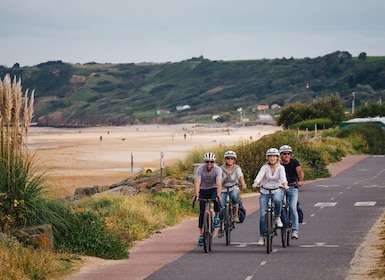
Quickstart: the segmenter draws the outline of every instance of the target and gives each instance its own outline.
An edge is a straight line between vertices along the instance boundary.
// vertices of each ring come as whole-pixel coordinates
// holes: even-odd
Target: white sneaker
[[[277,216],[276,220],[276,224],[278,228],[282,228],[283,226],[283,224],[279,216],[278,218]]]
[[[239,216],[238,215],[234,215],[234,222],[236,223],[240,223]]]
[[[257,243],[258,246],[264,246],[264,237],[260,237],[258,242]]]
[[[294,239],[298,239],[299,238],[298,233],[298,231],[293,231],[292,234],[291,238]]]

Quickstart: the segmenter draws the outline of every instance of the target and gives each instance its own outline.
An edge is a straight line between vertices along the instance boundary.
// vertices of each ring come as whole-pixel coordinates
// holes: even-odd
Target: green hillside
[[[308,103],[315,99],[337,93],[342,98],[347,109],[351,108],[352,92],[356,92],[354,105],[358,108],[368,102],[375,102],[380,99],[384,100],[385,86],[385,57],[353,57],[347,52],[338,51],[321,57],[298,59],[291,58],[236,61],[212,61],[199,57],[176,63],[150,64],[69,64],[58,61],[42,63],[33,67],[19,67],[16,63],[12,68],[0,67],[0,76],[1,80],[7,73],[22,79],[23,89],[35,90],[34,122],[47,126],[74,126],[123,125],[139,123],[183,123],[211,120],[213,115],[224,116],[228,119],[236,120],[238,107],[242,107],[246,117],[252,120],[258,115],[257,105],[276,105],[283,106],[295,102]],[[189,109],[178,111],[177,106],[189,105]]]

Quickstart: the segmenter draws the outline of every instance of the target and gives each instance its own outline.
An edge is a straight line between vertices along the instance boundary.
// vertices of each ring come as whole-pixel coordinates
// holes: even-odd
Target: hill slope
[[[247,118],[254,119],[257,113],[255,108],[262,104],[283,106],[289,103],[298,102],[308,103],[317,98],[338,93],[343,99],[347,109],[351,106],[352,92],[356,92],[355,99],[356,106],[362,105],[366,102],[374,102],[385,97],[385,57],[369,57],[365,60],[353,59],[349,53],[338,51],[321,57],[300,59],[273,59],[238,61],[212,61],[199,57],[176,63],[152,64],[69,64],[58,61],[43,63],[33,67],[15,67],[10,68],[0,67],[1,79],[8,73],[22,79],[23,88],[35,89],[35,112],[34,121],[43,126],[75,126],[120,125],[139,123],[174,123],[204,121],[211,120],[213,115],[219,115],[227,119],[236,119],[238,107],[242,107]],[[189,109],[179,111],[175,108],[188,104]]]

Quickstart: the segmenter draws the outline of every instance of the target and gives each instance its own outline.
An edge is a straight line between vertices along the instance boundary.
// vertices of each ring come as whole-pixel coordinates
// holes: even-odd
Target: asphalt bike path
[[[204,254],[202,248],[196,246],[198,237],[197,218],[193,218],[185,221],[174,227],[168,228],[154,234],[147,240],[137,243],[135,247],[131,249],[129,259],[125,260],[102,262],[100,266],[92,267],[92,269],[84,267],[78,274],[65,278],[69,280],[91,280],[107,279],[118,280],[122,279],[136,280],[148,278],[148,279],[156,279],[156,271],[180,258],[188,252],[194,250]],[[332,178],[344,170],[353,166],[368,156],[349,156],[340,161],[329,166],[329,170],[332,174]],[[256,193],[248,194],[242,196],[242,200],[247,210],[248,219],[252,215],[256,216],[251,218],[254,224],[259,219],[256,215],[259,208],[258,198]],[[244,234],[241,232],[247,228],[245,226],[242,230],[243,225],[238,225],[232,236],[236,238],[238,234]],[[257,225],[254,226],[255,244],[257,240],[258,228]],[[224,238],[220,239],[214,237],[215,242],[225,243]],[[281,241],[279,236],[273,240],[276,245]],[[208,256],[215,251],[216,245],[214,242],[213,251],[204,255]],[[221,249],[232,250],[231,246],[221,247]],[[304,189],[306,189],[306,184],[311,182],[309,181],[305,183]],[[170,275],[169,279],[177,279]],[[242,246],[242,244],[235,244],[235,246]],[[266,251],[262,248],[257,251]],[[222,265],[228,263],[223,261]],[[303,194],[300,193],[300,199]],[[153,274],[153,278],[149,276]],[[322,179],[317,181],[322,182]],[[194,268],[199,270],[199,267]]]

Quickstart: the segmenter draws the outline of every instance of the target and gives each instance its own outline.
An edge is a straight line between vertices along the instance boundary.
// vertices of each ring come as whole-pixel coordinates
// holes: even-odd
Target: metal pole
[[[352,92],[353,99],[352,100],[352,115],[354,115],[354,111],[355,99],[355,92]]]
[[[160,164],[160,189],[162,192],[163,184],[162,180],[163,174],[164,160],[164,156],[162,151],[161,153]]]
[[[133,154],[131,151],[131,172],[133,172]]]

